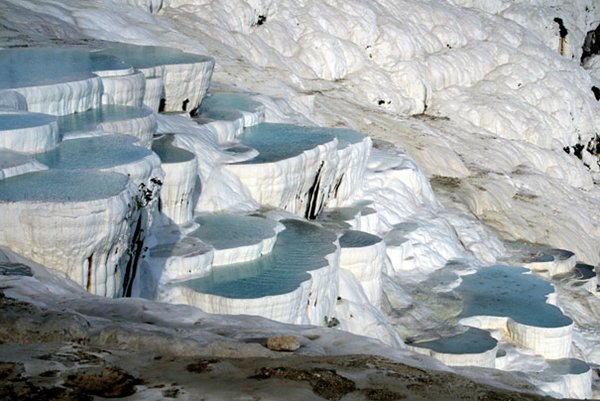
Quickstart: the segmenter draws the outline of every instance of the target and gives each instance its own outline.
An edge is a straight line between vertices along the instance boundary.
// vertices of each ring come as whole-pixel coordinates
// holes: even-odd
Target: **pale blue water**
[[[455,354],[473,354],[486,352],[496,347],[497,341],[487,331],[475,328],[468,328],[466,332],[456,335],[442,338],[437,340],[415,343],[410,345],[433,350],[440,353]]]
[[[590,367],[588,364],[581,360],[573,358],[561,358],[563,359],[548,360],[548,362],[552,371],[560,375],[573,374],[577,375],[585,373],[589,371]]]
[[[127,176],[112,172],[44,170],[11,177],[0,181],[0,201],[9,202],[31,201],[36,202],[70,202],[87,201],[115,196],[126,188],[129,181]]]
[[[34,158],[30,155],[27,155],[5,149],[0,149],[0,168],[5,168],[17,166],[25,164],[32,160]]]
[[[374,245],[382,241],[380,237],[370,234],[366,232],[354,230],[348,230],[340,237],[339,241],[341,248],[353,248],[366,247]]]
[[[108,135],[74,139],[61,142],[59,146],[47,152],[39,154],[35,156],[37,160],[52,169],[64,169],[68,170],[83,169],[102,169],[132,163],[147,157],[151,155],[151,151],[147,149],[133,144],[136,140],[135,138],[127,135],[113,134],[115,135]]]
[[[92,54],[82,49],[58,48],[16,48],[0,50],[0,89],[47,85],[56,83],[83,80],[94,76],[93,71],[124,70],[131,68],[128,64],[114,57],[108,57],[104,55]]]
[[[89,110],[85,112],[72,114],[59,117],[58,120],[59,129],[62,134],[79,131],[89,131],[95,129],[98,124],[105,122],[113,122],[146,117],[152,114],[152,110],[145,107],[136,107],[117,105],[102,105],[101,107]]]
[[[205,109],[200,111],[200,117],[195,117],[195,120],[200,124],[211,122],[215,120],[232,121],[243,120],[243,115],[239,111],[223,109]]]
[[[531,274],[524,274],[530,271],[520,267],[495,265],[483,268],[474,274],[462,276],[462,283],[456,290],[464,302],[464,308],[460,317],[484,315],[504,317],[509,317],[520,323],[532,326],[543,327],[563,327],[572,323],[571,319],[567,317],[556,307],[545,302],[546,296],[554,291],[551,284],[538,278]]]
[[[178,49],[165,47],[153,46],[141,46],[130,44],[115,44],[114,46],[97,52],[97,54],[114,56],[122,60],[136,68],[148,68],[160,65],[179,64],[188,64],[202,62],[209,62],[213,60],[211,57],[201,55],[186,53]]]
[[[260,217],[225,214],[211,214],[197,217],[195,221],[201,226],[189,235],[197,238],[211,245],[216,249],[230,249],[257,243],[263,239],[273,237],[275,233],[276,222]]]
[[[254,112],[263,107],[262,103],[253,100],[249,97],[243,94],[227,93],[217,93],[206,97],[202,101],[200,111],[201,115],[205,111],[216,109],[230,109],[250,112]]]
[[[35,127],[39,126],[48,125],[57,120],[56,116],[45,115],[47,114],[36,113],[16,112],[14,113],[0,113],[0,131],[7,130],[11,130]]]
[[[296,156],[307,150],[312,149],[318,146],[332,141],[335,137],[328,131],[332,131],[324,128],[304,127],[286,124],[263,123],[250,127],[246,128],[240,139],[241,143],[257,150],[260,154],[252,159],[237,164],[252,164],[276,162]]]
[[[336,235],[315,225],[297,220],[283,220],[286,230],[280,233],[272,252],[254,261],[216,268],[212,270],[210,276],[184,282],[182,285],[199,292],[227,297],[240,299],[257,298],[288,293],[296,289],[303,282],[311,278],[307,272],[327,266],[326,255],[334,252],[336,248],[333,243],[336,239]]]
[[[177,147],[172,144],[174,139],[173,135],[165,135],[154,140],[152,144],[152,150],[160,157],[162,164],[170,164],[186,162],[194,159],[195,155],[187,150]]]

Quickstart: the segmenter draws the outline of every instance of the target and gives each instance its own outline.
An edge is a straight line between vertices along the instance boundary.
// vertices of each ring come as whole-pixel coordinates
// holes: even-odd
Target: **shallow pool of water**
[[[59,146],[50,151],[36,155],[37,160],[52,169],[74,170],[75,169],[100,169],[113,167],[131,163],[150,156],[152,152],[145,148],[134,145],[136,138],[126,135],[115,134],[113,135],[108,135],[73,139],[61,142]]]
[[[334,243],[336,239],[336,235],[315,225],[297,220],[282,220],[286,229],[279,234],[272,252],[260,258],[250,262],[214,268],[209,276],[202,278],[185,282],[182,285],[199,292],[233,298],[257,298],[288,293],[296,289],[303,282],[311,278],[308,272],[329,265],[325,257],[336,250]]]
[[[488,316],[509,317],[520,323],[532,326],[543,327],[562,327],[572,324],[571,319],[562,314],[559,308],[546,303],[546,297],[555,291],[551,284],[531,274],[527,274],[530,270],[519,267],[495,265],[480,269],[477,273],[463,276],[461,285],[456,290],[464,302],[464,308],[460,317],[482,316]]]

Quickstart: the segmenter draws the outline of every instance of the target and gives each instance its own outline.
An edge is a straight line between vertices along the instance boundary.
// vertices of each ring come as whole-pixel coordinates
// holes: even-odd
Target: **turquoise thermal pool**
[[[194,220],[201,226],[196,230],[188,235],[197,238],[219,250],[236,248],[257,243],[264,239],[274,237],[276,233],[277,222],[263,218],[250,216],[245,216],[226,214],[212,214],[198,217]]]
[[[112,122],[149,117],[153,112],[149,108],[143,107],[134,107],[118,105],[102,105],[101,107],[89,110],[85,112],[66,115],[58,118],[58,123],[61,134],[65,134],[70,132],[89,131],[93,131],[100,124],[104,122]]]
[[[95,54],[113,56],[123,60],[134,67],[139,69],[150,68],[163,65],[188,64],[203,62],[209,62],[213,60],[211,57],[190,53],[186,53],[178,49],[158,46],[141,46],[122,43],[124,44],[117,44],[109,48],[95,52]]]
[[[436,340],[414,343],[410,345],[417,347],[430,349],[435,352],[449,354],[476,354],[486,352],[496,347],[497,341],[487,331],[475,328],[468,328],[465,332],[455,335],[441,338]]]
[[[195,158],[194,154],[186,150],[173,145],[174,137],[173,135],[165,135],[154,140],[152,144],[152,149],[159,157],[164,164],[173,164],[187,162],[192,160]]]
[[[463,300],[465,306],[460,317],[483,316],[489,316],[508,317],[524,325],[549,328],[569,326],[573,321],[564,315],[557,307],[546,303],[546,297],[555,291],[551,284],[538,278],[531,274],[526,274],[530,270],[519,267],[495,265],[483,268],[474,274],[462,276],[462,283],[456,290]]]
[[[117,58],[104,55],[91,53],[85,50],[69,48],[15,48],[0,50],[0,89],[5,89],[49,85],[59,83],[84,80],[95,76],[94,71],[129,71],[130,66]]]
[[[135,145],[136,139],[128,135],[114,134],[108,135],[80,138],[74,139],[61,142],[59,146],[50,151],[36,155],[37,160],[52,169],[63,169],[67,170],[86,169],[103,169],[132,163],[152,155],[151,151],[145,148]]]
[[[118,173],[108,172],[86,171],[43,170],[11,177],[0,181],[0,202],[81,202],[108,198],[117,195],[127,188],[129,181],[127,176]]]
[[[17,112],[6,112],[0,113],[0,131],[15,130],[30,128],[51,124],[57,121],[56,117],[49,115],[40,113],[22,112],[15,111]]]
[[[309,271],[328,266],[325,256],[336,251],[336,235],[313,224],[297,220],[282,220],[286,229],[278,234],[277,240],[272,252],[253,261],[215,268],[209,276],[181,283],[194,291],[231,298],[245,299],[285,294],[293,291],[303,282],[310,278]]]
[[[201,114],[210,110],[219,109],[226,110],[230,109],[244,111],[253,113],[264,107],[263,104],[253,100],[247,96],[242,94],[228,93],[216,93],[203,99],[200,110]]]
[[[310,127],[305,127],[283,124],[262,123],[251,127],[246,128],[240,139],[241,143],[246,146],[256,149],[259,153],[259,155],[249,160],[237,164],[249,164],[268,163],[275,162],[294,157],[306,151],[334,140],[335,136],[331,133],[331,129]]]

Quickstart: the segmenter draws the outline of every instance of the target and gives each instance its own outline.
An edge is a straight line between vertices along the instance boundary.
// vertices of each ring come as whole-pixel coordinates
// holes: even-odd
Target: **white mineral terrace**
[[[160,285],[167,283],[174,280],[188,280],[192,277],[200,277],[205,276],[210,273],[212,267],[213,253],[213,248],[195,237],[186,236],[176,241],[169,241],[156,245],[150,249],[148,265],[148,269],[144,269],[140,277],[139,288],[140,295],[147,298],[152,298],[156,297],[156,291]]]
[[[135,185],[149,185],[150,178],[162,179],[162,172],[159,158],[151,151],[137,144],[136,138],[128,135],[116,134],[100,136],[77,138],[61,142],[59,146],[52,150],[35,156],[38,161],[51,169],[62,170],[89,170],[118,172],[128,176]]]
[[[94,135],[102,135],[106,132],[120,133],[135,136],[139,141],[142,146],[149,147],[152,142],[152,139],[157,130],[156,116],[148,107],[134,107],[118,105],[102,105],[94,109],[89,110],[85,112],[72,114],[60,117],[58,123],[60,133],[67,139],[75,137]]]
[[[277,235],[277,240],[271,252],[249,262],[213,268],[208,276],[179,283],[165,288],[160,296],[165,301],[191,304],[211,313],[244,314],[258,315],[282,322],[322,324],[332,314],[337,294],[337,261],[339,254],[336,235],[313,224],[297,220],[283,220],[284,230]]]
[[[206,118],[223,119],[219,117],[223,111],[234,110],[243,115],[243,127],[250,127],[262,123],[265,119],[265,106],[261,103],[253,100],[246,95],[233,93],[214,93],[204,98],[199,111],[200,116]]]
[[[576,266],[576,255],[572,252],[566,250],[556,249],[547,249],[523,261],[523,266],[551,277],[571,271]]]
[[[244,132],[244,116],[240,111],[225,109],[216,109],[207,113],[210,117],[197,116],[193,118],[197,123],[209,129],[215,133],[217,141],[220,143],[229,143],[234,141]]]
[[[352,131],[264,123],[246,129],[240,140],[242,144],[255,149],[259,152],[258,156],[245,162],[226,165],[225,169],[238,177],[259,204],[283,209],[308,218],[315,218],[329,202],[343,202],[350,195],[345,182],[355,183],[361,177],[369,154],[370,144],[368,137]]]
[[[548,367],[543,371],[538,374],[536,378],[540,386],[548,393],[556,397],[567,397],[581,399],[590,399],[593,397],[591,389],[593,371],[588,364],[580,360],[572,358],[565,358],[561,359],[548,360]]]
[[[18,111],[0,110],[0,147],[18,152],[32,153],[41,152],[55,147],[59,141],[59,131],[56,117],[44,114]]]
[[[271,252],[276,241],[278,232],[283,231],[283,226],[275,221],[259,217],[221,214],[214,214],[210,215],[201,215],[194,220],[201,226],[188,235],[197,238],[210,245],[214,248],[213,266],[229,265],[251,261]]]
[[[100,105],[103,88],[101,78],[93,72],[100,71],[108,73],[112,71],[120,74],[125,71],[129,72],[130,67],[125,65],[116,58],[94,57],[87,51],[79,49],[53,48],[20,48],[18,49],[5,49],[0,52],[0,65],[2,66],[0,74],[0,91],[11,90],[19,93],[26,99],[28,111],[57,115],[63,115],[86,111]]]
[[[124,44],[119,44],[96,53],[98,54],[114,56],[125,61],[143,73],[146,79],[146,85],[148,89],[144,97],[144,103],[155,111],[192,111],[199,106],[208,89],[210,82],[215,61],[210,57],[187,53],[171,48],[151,46],[139,46]]]
[[[215,92],[206,97],[214,67],[214,59],[164,47],[118,44],[94,53],[79,49],[0,49],[0,247],[64,274],[94,295],[133,296],[194,306],[210,313],[261,316],[281,322],[336,327],[404,348],[403,336],[412,350],[435,357],[448,365],[516,369],[511,358],[523,357],[522,365],[538,388],[558,397],[591,397],[592,368],[583,361],[582,330],[557,306],[560,296],[551,284],[523,268],[495,264],[504,250],[499,240],[471,216],[446,211],[437,199],[423,171],[407,154],[380,144],[375,150],[370,137],[355,130],[264,122],[286,120],[275,99],[260,103],[256,94]],[[382,107],[422,112],[435,97],[431,110],[456,112],[458,120],[478,121],[497,135],[509,121],[502,120],[497,127],[483,109],[464,96],[470,89],[455,94],[455,85],[479,86],[472,73],[459,74],[474,58],[432,53],[430,63],[439,64],[416,79],[414,68],[402,63],[392,83],[384,74],[381,82],[363,89],[369,96],[400,81],[405,89]],[[574,253],[547,247],[538,253],[517,253],[525,267],[549,280],[566,278],[596,294],[598,281],[592,266],[577,265]],[[315,44],[302,44],[306,66],[290,74],[305,86],[305,76],[325,78],[315,88],[343,78],[353,64],[321,66],[306,50]],[[288,104],[300,107],[296,120],[312,124],[313,110],[330,106],[316,103],[314,95],[301,95]],[[556,131],[544,137],[527,130],[526,141],[545,147],[566,141]],[[468,176],[469,170],[457,154],[448,153],[448,175]],[[389,52],[378,39],[376,44],[361,47],[379,59]],[[359,123],[327,122],[332,126],[371,127],[371,120]],[[592,182],[566,170],[563,177],[574,176],[591,192]],[[493,70],[489,60],[481,68],[479,80]],[[488,49],[483,39],[474,47]],[[549,163],[533,160],[538,167]],[[555,162],[565,155],[549,157]]]
[[[370,304],[377,306],[381,304],[382,290],[382,279],[381,275],[384,268],[386,255],[385,250],[385,244],[381,238],[365,232],[352,230],[348,230],[339,239],[341,249],[340,252],[340,268],[350,271],[360,283]],[[341,291],[340,296],[343,298],[351,298],[351,294],[346,294]]]
[[[409,344],[409,348],[419,353],[432,356],[441,361],[449,365],[456,366],[477,366],[494,368],[498,349],[498,341],[493,338],[490,333],[484,330],[473,328],[469,328],[462,333],[433,340]]]
[[[152,150],[159,156],[165,176],[160,193],[160,202],[159,211],[167,217],[172,223],[181,225],[189,222],[192,220],[195,204],[194,199],[198,178],[197,172],[198,166],[196,156],[190,152],[172,145],[174,139],[172,135],[165,135],[162,137],[154,140],[152,144]]]
[[[52,269],[65,273],[69,278],[96,295],[115,296],[121,284],[121,272],[117,268],[121,259],[128,249],[129,225],[127,220],[132,214],[130,206],[131,200],[137,193],[137,189],[125,175],[110,172],[46,170],[12,177],[0,181],[0,213],[3,217],[3,223],[0,227],[0,244],[14,252]]]
[[[457,291],[463,300],[464,306],[461,315],[461,324],[487,329],[494,329],[506,332],[509,339],[518,345],[532,349],[535,353],[550,359],[565,358],[570,356],[572,340],[573,321],[562,313],[559,308],[548,303],[547,297],[554,291],[552,285],[530,274],[524,274],[525,268],[506,266],[491,266],[483,268],[475,274],[463,276],[462,282]]]

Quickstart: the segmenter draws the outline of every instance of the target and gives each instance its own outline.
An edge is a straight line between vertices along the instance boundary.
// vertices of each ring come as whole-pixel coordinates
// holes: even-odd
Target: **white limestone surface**
[[[131,200],[137,193],[137,189],[126,176],[117,173],[49,170],[25,174],[0,181],[0,214],[3,220],[0,230],[0,244],[14,252],[52,269],[65,273],[67,277],[94,294],[112,297],[119,292],[122,278],[119,266],[128,246],[130,206]]]
[[[156,116],[148,107],[133,107],[114,104],[106,104],[85,112],[63,116],[58,119],[59,129],[61,133],[66,139],[83,136],[92,135],[103,135],[103,132],[113,132],[130,135],[136,137],[141,145],[148,148],[151,146],[152,139],[158,128]]]
[[[56,117],[44,114],[19,111],[0,110],[0,148],[6,149],[18,152],[33,153],[46,151],[56,146],[60,140],[59,131]]]
[[[532,349],[535,353],[543,356],[548,359],[568,358],[571,354],[573,322],[572,324],[560,327],[538,327],[520,323],[512,319],[508,319],[506,328],[510,339],[515,343],[526,348]]]
[[[243,118],[229,119],[207,119],[200,117],[194,119],[196,122],[214,133],[215,136],[219,144],[232,143],[243,131]],[[219,117],[223,117],[221,114]]]
[[[370,304],[377,306],[381,305],[382,291],[382,280],[381,276],[386,259],[385,242],[380,238],[365,232],[357,231],[347,231],[340,239],[340,268],[347,270],[353,274],[362,287]]]
[[[137,71],[125,75],[111,76],[102,76],[103,92],[101,100],[102,104],[116,104],[135,107],[141,107],[144,103],[144,99],[146,95],[146,80],[142,72]],[[148,96],[150,97],[153,89],[152,87]]]
[[[153,109],[157,111],[193,111],[199,106],[208,89],[214,66],[214,58],[182,52],[174,48],[147,46],[138,46],[126,44],[119,44],[103,50],[98,54],[116,56],[142,72],[147,79],[162,78],[164,106],[163,110]],[[158,91],[157,85],[160,81],[153,82],[152,96],[144,99],[153,106],[156,104],[155,96]]]
[[[173,224],[184,224],[190,222],[193,216],[193,212],[195,207],[194,198],[198,177],[197,171],[198,167],[197,160],[193,153],[187,151],[173,146],[173,136],[166,135],[153,141],[152,150],[157,153],[161,160],[161,167],[165,174],[164,180],[160,192],[160,212],[166,216]]]
[[[211,94],[203,99],[199,112],[200,115],[207,118],[215,118],[218,114],[219,110],[234,110],[240,113],[243,117],[243,126],[247,127],[256,125],[265,121],[265,106],[261,103],[254,100],[248,95],[239,93],[230,93],[218,92]]]
[[[158,276],[156,285],[170,281],[186,279],[204,276],[208,274],[212,266],[213,254],[213,249],[209,246],[198,239],[190,236],[185,236],[179,241],[172,243],[166,243],[158,244],[150,249],[149,253],[151,268],[158,272]]]
[[[534,376],[534,381],[543,391],[556,397],[579,399],[593,399],[592,386],[593,369],[583,361],[572,358],[562,358],[548,361],[548,368]]]
[[[527,259],[523,262],[523,266],[540,273],[549,277],[567,273],[573,269],[577,262],[577,256],[572,252],[559,249],[549,249],[539,254]]]
[[[331,319],[327,324],[333,326],[345,331],[378,339],[384,343],[400,348],[404,348],[404,344],[400,335],[396,329],[385,315],[380,308],[374,305],[369,301],[362,285],[352,273],[344,269],[340,269],[338,273],[339,279],[339,294],[336,300],[334,315],[335,320]]]
[[[335,302],[338,292],[338,274],[339,252],[336,235],[315,225],[300,220],[286,219],[280,222],[287,228],[279,233],[272,252],[252,261],[212,269],[210,275],[204,278],[195,279],[161,287],[158,299],[169,302],[186,303],[212,313],[259,315],[271,319],[289,323],[322,325],[330,323],[334,316]]]
[[[503,332],[508,340],[522,347],[529,348],[535,353],[549,359],[565,358],[570,357],[574,322],[557,307],[551,304],[549,299],[554,290],[552,285],[529,273],[525,274],[527,270],[523,268],[497,265],[485,267],[473,274],[461,276],[462,282],[456,291],[463,301],[463,308],[460,314],[461,324],[482,328],[491,328]]]
[[[257,157],[246,162],[226,165],[224,168],[237,176],[247,188],[254,200],[260,204],[279,208],[309,218],[315,218],[330,201],[334,199],[341,204],[350,194],[345,189],[350,187],[342,186],[344,180],[351,183],[363,174],[364,168],[363,162],[368,156],[370,141],[355,131],[351,140],[342,139],[338,140],[336,136],[342,137],[347,131],[294,126],[283,124],[261,124],[247,129],[241,139],[242,144],[256,149],[259,153]],[[351,155],[357,158],[351,160]]]
[[[164,82],[162,76],[151,77],[145,76],[145,87],[143,101],[143,105],[148,107],[155,112],[159,112],[161,100],[165,97],[164,90]]]

